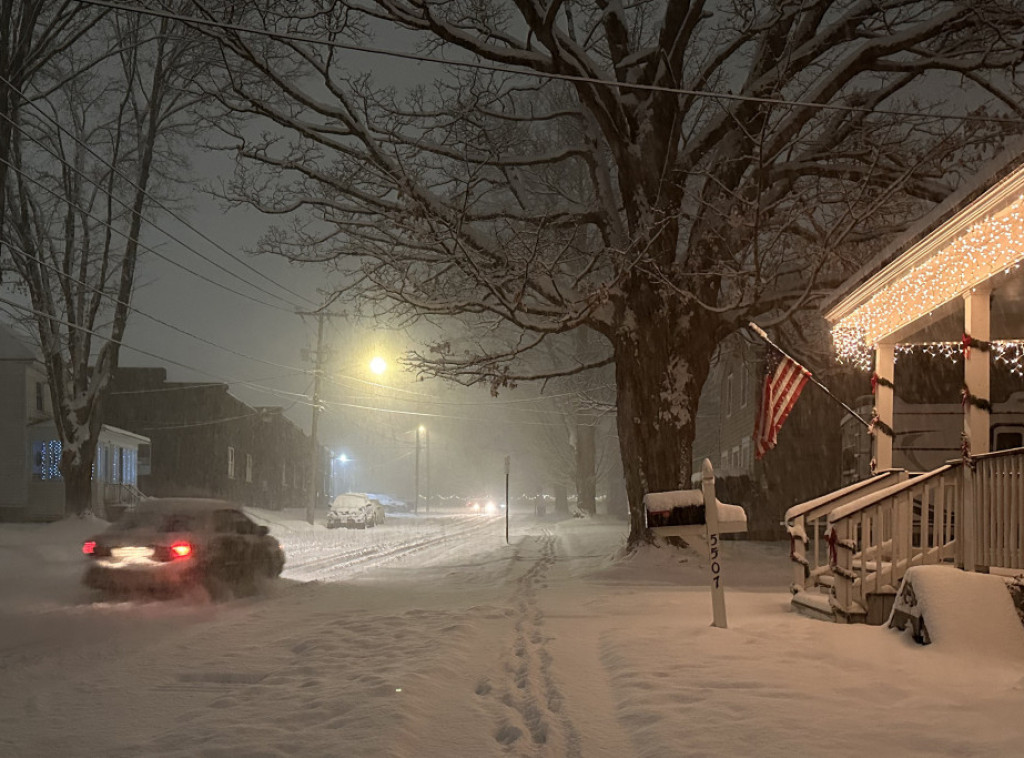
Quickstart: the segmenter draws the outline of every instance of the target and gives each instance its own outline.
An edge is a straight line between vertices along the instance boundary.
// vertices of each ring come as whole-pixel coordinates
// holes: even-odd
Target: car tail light
[[[188,558],[193,552],[193,547],[190,543],[182,541],[173,543],[170,547],[171,557],[174,559]]]
[[[91,555],[95,554],[97,544],[95,540],[90,540],[83,543],[82,550],[83,554],[87,555]]]

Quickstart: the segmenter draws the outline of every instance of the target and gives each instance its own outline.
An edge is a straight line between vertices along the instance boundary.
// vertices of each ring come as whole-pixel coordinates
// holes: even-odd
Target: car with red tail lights
[[[154,498],[144,500],[102,532],[85,540],[82,550],[88,561],[82,580],[87,587],[112,595],[140,593],[181,595],[200,590],[215,599],[254,592],[260,580],[276,578],[282,572],[285,560],[281,546],[265,526],[255,523],[238,504],[222,500],[187,498]]]

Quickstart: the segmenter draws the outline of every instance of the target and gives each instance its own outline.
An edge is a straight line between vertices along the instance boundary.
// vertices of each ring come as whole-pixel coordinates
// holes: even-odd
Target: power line
[[[340,408],[347,408],[403,416],[469,421],[491,424],[495,423],[525,426],[550,426],[562,428],[563,424],[552,422],[528,421],[517,421],[506,419],[481,419],[477,417],[469,417],[438,413],[400,410],[351,403],[320,400],[327,412]]]
[[[165,386],[157,388],[134,390],[123,390],[113,391],[108,394],[112,395],[127,395],[150,394],[169,392],[187,391],[206,384],[212,385],[222,383],[175,382],[173,386]],[[248,381],[255,382],[262,382],[294,376],[301,374],[307,374],[308,372],[303,371],[299,372],[292,372],[254,379]],[[297,400],[283,410],[288,410],[295,405]]]
[[[315,302],[277,282],[228,250],[177,214],[159,199],[144,189],[100,155],[73,133],[46,113],[40,106],[18,89],[5,77],[0,74],[0,81],[29,105],[42,117],[75,142],[136,189],[140,191],[152,202],[182,224],[244,267],[293,296],[311,303]],[[217,263],[151,220],[147,220],[150,225],[202,259],[240,281],[255,289],[290,305],[296,307],[286,299],[252,283]],[[52,151],[41,141],[31,135],[26,135],[22,126],[5,114],[0,114],[8,122],[26,136],[64,164],[69,165],[63,158]],[[96,185],[96,182],[73,166],[68,166],[81,176]],[[114,199],[126,208],[130,207],[116,196]]]
[[[57,275],[116,303],[125,307],[131,312],[135,313],[165,327],[217,349],[251,361],[277,368],[288,369],[296,373],[309,374],[304,369],[277,363],[249,355],[219,344],[169,323],[121,300],[116,296],[101,289],[88,284],[62,271],[57,267],[31,255],[21,248],[8,240],[0,239],[12,253],[25,258],[54,271]]]
[[[265,301],[234,289],[224,284],[211,279],[162,254],[138,240],[139,248],[213,285],[253,302],[278,310],[291,313],[289,309]],[[27,174],[4,158],[0,157],[0,162],[30,182],[36,185],[63,202],[68,202],[67,198],[62,196],[53,189],[47,186],[37,179]],[[87,217],[128,240],[128,234],[84,209],[69,203]]]
[[[0,296],[0,302],[19,311],[33,315],[97,337],[124,348],[157,360],[191,371],[213,377],[224,384],[234,384],[276,396],[287,396],[294,397],[296,393],[289,393],[272,388],[252,383],[246,380],[224,378],[214,373],[185,364],[128,344],[121,340],[117,340],[81,325],[72,323],[54,315],[45,313],[36,309]]]
[[[158,10],[128,6],[104,0],[74,0],[82,4],[177,21],[199,27],[210,27],[228,31],[248,33],[281,41],[300,42],[349,51],[435,64],[527,76],[535,78],[605,86],[619,89],[658,92],[700,98],[856,113],[872,113],[919,118],[924,115],[918,112],[780,99],[730,93],[723,93],[620,81],[552,72],[542,72],[477,61],[447,60],[419,54],[340,42],[297,33],[272,31],[232,23],[194,17]],[[931,118],[1024,126],[1024,120],[1011,118],[976,116],[965,114],[923,114]]]

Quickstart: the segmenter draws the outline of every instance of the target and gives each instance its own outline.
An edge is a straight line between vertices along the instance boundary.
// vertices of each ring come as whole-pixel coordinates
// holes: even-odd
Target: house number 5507
[[[720,573],[721,569],[719,561],[719,534],[709,534],[712,582],[715,588],[719,588],[720,584]]]

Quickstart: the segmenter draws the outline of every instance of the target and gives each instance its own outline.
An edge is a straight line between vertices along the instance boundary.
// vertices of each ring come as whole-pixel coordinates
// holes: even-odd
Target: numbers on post
[[[719,535],[712,532],[709,536],[712,582],[715,589],[719,588],[721,579],[721,567],[718,560],[719,556]]]

